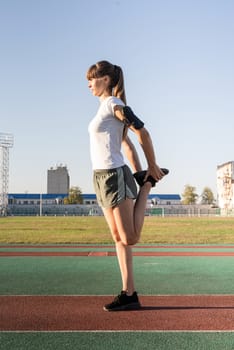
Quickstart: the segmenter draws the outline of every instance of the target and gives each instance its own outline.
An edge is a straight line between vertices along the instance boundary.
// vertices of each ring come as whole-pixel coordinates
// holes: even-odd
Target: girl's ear
[[[105,83],[109,84],[110,82],[110,77],[107,75],[103,77],[105,82]]]

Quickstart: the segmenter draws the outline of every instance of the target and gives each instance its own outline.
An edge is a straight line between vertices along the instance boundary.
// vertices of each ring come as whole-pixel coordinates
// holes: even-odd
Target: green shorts
[[[117,168],[112,169],[94,170],[93,177],[94,188],[95,190],[98,203],[101,207],[106,208],[114,207],[127,198],[135,199],[137,196],[137,187],[133,176],[128,166],[124,164],[124,166]]]

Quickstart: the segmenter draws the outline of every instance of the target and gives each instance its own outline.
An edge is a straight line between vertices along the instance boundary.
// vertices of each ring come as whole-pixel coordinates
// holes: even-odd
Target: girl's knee
[[[124,245],[128,246],[130,245],[134,245],[139,241],[140,235],[134,230],[128,230],[126,233],[125,231],[111,230],[112,237],[115,243],[117,243],[121,241]]]
[[[118,231],[114,231],[116,232],[111,232],[112,236],[114,242],[117,243],[120,241],[121,241],[121,239],[119,235]]]
[[[122,243],[127,246],[130,245],[135,245],[138,241],[139,240],[137,236],[127,236],[129,237],[124,237],[126,238],[122,239]]]

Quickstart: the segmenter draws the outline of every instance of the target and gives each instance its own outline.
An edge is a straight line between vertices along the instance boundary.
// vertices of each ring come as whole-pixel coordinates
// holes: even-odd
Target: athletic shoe
[[[141,188],[145,183],[146,182],[150,182],[152,185],[152,187],[155,187],[155,184],[159,181],[155,180],[150,174],[147,178],[145,182],[144,179],[147,171],[140,171],[133,174],[133,175],[136,181]],[[162,172],[163,170],[164,175],[167,175],[169,172],[169,170],[165,168],[161,168]]]
[[[121,295],[120,293],[117,297],[116,296],[112,303],[108,304],[107,304],[102,308],[106,311],[118,311],[131,310],[135,310],[140,309],[141,306],[139,301],[137,293],[135,292],[130,296],[127,295],[125,291],[121,291]]]

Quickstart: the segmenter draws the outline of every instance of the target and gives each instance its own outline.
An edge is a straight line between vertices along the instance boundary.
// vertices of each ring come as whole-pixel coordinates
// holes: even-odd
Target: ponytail
[[[125,105],[127,104],[126,99],[124,84],[124,81],[123,72],[121,68],[121,67],[115,65],[114,67],[115,75],[115,84],[113,87],[113,96],[120,98],[124,103]]]
[[[115,65],[114,68],[115,72],[115,76],[116,80],[115,81],[115,85],[112,92],[113,96],[117,97],[123,101],[125,105],[127,104],[126,99],[125,91],[124,86],[124,81],[123,72],[121,68],[121,67]],[[128,131],[128,129],[126,125],[124,125],[123,134],[123,140],[126,139]]]

